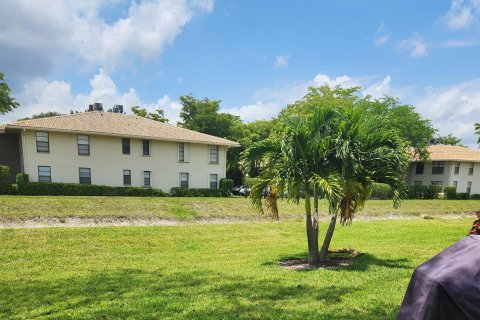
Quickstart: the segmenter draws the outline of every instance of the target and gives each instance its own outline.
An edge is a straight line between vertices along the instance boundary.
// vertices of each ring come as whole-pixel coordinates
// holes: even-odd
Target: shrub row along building
[[[136,116],[113,112],[90,111],[76,114],[29,120],[19,121],[0,127],[0,164],[11,166],[10,182],[14,180],[16,173],[21,172],[28,174],[31,182],[55,182],[89,184],[113,186],[132,186],[157,188],[168,192],[173,187],[196,188],[218,188],[220,179],[225,178],[226,172],[226,152],[229,147],[239,147],[238,143],[217,137]]]

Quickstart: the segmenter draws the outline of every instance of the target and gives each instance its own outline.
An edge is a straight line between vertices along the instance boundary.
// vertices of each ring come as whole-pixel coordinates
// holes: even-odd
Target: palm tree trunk
[[[331,219],[331,220],[324,239],[321,250],[320,249],[319,259],[322,260],[326,260],[331,240],[332,239],[336,224],[337,216],[337,211],[332,212],[332,210],[330,207]]]
[[[305,199],[306,221],[306,226],[308,246],[309,255],[308,260],[309,264],[314,265],[319,262],[318,241],[318,231],[316,239],[312,220],[311,209],[310,192],[306,187],[305,194]]]
[[[317,186],[314,186],[314,203],[313,224],[313,239],[314,239],[313,243],[315,248],[314,249],[317,254],[319,249],[318,242],[319,226],[318,222],[319,204],[319,196],[318,191],[319,191]]]

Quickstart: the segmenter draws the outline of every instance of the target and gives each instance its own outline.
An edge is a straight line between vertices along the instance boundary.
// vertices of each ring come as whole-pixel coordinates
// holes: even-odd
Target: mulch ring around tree
[[[350,265],[355,257],[360,256],[362,253],[353,249],[347,249],[342,249],[329,251],[327,260],[322,261],[316,265],[311,265],[308,263],[308,259],[288,259],[279,261],[278,265],[284,268],[292,270],[306,270],[323,268],[328,269],[338,269],[346,267]]]

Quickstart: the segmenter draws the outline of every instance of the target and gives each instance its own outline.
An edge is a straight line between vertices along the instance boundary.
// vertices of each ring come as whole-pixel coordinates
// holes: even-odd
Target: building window
[[[471,175],[473,175],[474,169],[474,163],[471,163],[469,166],[468,174]]]
[[[210,174],[210,189],[217,189],[218,187],[218,175],[216,174]]]
[[[414,181],[414,185],[416,185],[421,186],[422,185],[422,181]]]
[[[219,160],[219,154],[218,156],[219,148],[218,146],[209,146],[209,163],[214,164],[218,164]]]
[[[122,138],[122,154],[127,155],[131,154],[130,153],[130,139],[128,138]]]
[[[458,162],[455,164],[454,173],[455,174],[459,174],[460,166],[460,162]]]
[[[49,153],[49,133],[47,132],[36,132],[36,144],[37,152],[42,153]]]
[[[131,170],[123,170],[123,180],[124,186],[131,186]]]
[[[443,191],[443,189],[442,185],[443,187],[443,181],[431,181],[432,186],[433,185],[437,185],[442,187],[442,189]]]
[[[185,162],[185,143],[178,143],[178,161],[181,162]]]
[[[416,169],[415,173],[418,174],[423,174],[424,170],[424,163],[422,162],[417,162],[416,165]]]
[[[151,185],[151,171],[144,171],[143,174],[143,186],[146,187],[150,187]]]
[[[79,168],[79,183],[82,184],[91,184],[91,169],[89,168]]]
[[[467,182],[467,186],[466,193],[470,194],[471,192],[471,190],[472,182]]]
[[[458,185],[458,181],[453,181],[453,186],[455,189],[456,190]]]
[[[50,183],[51,181],[51,167],[49,166],[38,166],[38,181],[44,183]]]
[[[87,135],[78,135],[77,137],[78,151],[78,155],[90,155],[90,149],[89,136]]]
[[[433,162],[432,165],[432,174],[443,174],[444,172],[444,162]]]
[[[142,140],[142,155],[145,156],[150,156],[150,141],[148,140]]]
[[[188,189],[189,187],[189,173],[185,173],[184,172],[180,173],[180,187],[184,189]]]

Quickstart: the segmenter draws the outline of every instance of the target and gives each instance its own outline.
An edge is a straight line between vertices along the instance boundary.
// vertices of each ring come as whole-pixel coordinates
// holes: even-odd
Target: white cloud
[[[249,122],[254,120],[265,119],[270,119],[278,115],[278,114],[284,106],[283,106],[277,102],[266,102],[258,101],[253,104],[232,108],[223,109],[222,112],[230,113],[231,114],[240,116],[243,121]]]
[[[478,9],[480,9],[480,1],[476,0],[453,0],[449,10],[444,17],[444,21],[450,29],[458,30],[470,26],[474,19],[474,16]]]
[[[398,45],[400,49],[406,50],[410,51],[410,55],[412,58],[416,58],[423,57],[428,55],[428,45],[418,33],[415,33],[412,37],[404,40],[400,41]]]
[[[282,68],[287,66],[289,62],[290,56],[284,55],[278,55],[277,57],[276,55],[274,66],[276,68]]]
[[[72,58],[93,67],[104,67],[110,69],[130,63],[139,58],[147,61],[158,58],[166,46],[172,43],[187,23],[198,13],[209,12],[213,9],[213,0],[157,0],[131,1],[127,11],[112,22],[106,20],[101,16],[102,8],[124,6],[126,2],[117,0],[63,1],[49,0],[41,1],[19,0],[3,0],[0,14],[0,69],[10,76],[15,85],[36,77],[49,75],[59,65],[71,63]]]
[[[375,45],[382,45],[387,42],[390,36],[389,35],[386,30],[385,26],[386,25],[382,22],[376,32],[375,35],[374,41]]]
[[[21,107],[6,115],[0,116],[0,123],[6,123],[14,121],[14,120],[42,112],[55,111],[62,113],[68,113],[72,110],[77,111],[83,111],[87,109],[89,104],[96,102],[103,103],[104,110],[110,109],[116,104],[124,105],[124,112],[130,113],[130,107],[137,105],[152,112],[159,108],[165,110],[165,115],[173,125],[180,120],[179,114],[181,110],[181,106],[180,102],[172,100],[167,94],[153,103],[143,102],[133,87],[124,92],[120,92],[115,83],[107,72],[103,69],[99,69],[98,73],[94,75],[90,81],[90,92],[78,94],[73,94],[69,83],[62,81],[53,81],[49,82],[42,79],[36,79],[27,83],[17,97],[17,100],[21,103]]]
[[[391,82],[391,76],[389,75],[384,78],[384,79],[369,86],[363,91],[363,95],[366,96],[368,95],[374,98],[380,98],[384,96],[385,95],[389,95],[391,90],[390,86]]]
[[[468,40],[448,40],[446,41],[442,41],[439,45],[440,47],[451,48],[460,48],[474,46],[480,45],[478,41]]]
[[[474,122],[480,122],[480,78],[467,81],[440,88],[427,88],[422,92],[414,105],[418,106],[418,111],[425,117],[432,120],[435,127],[439,130],[442,135],[452,133],[456,136],[462,139],[462,143],[474,147],[476,146],[476,140],[474,136]]]

